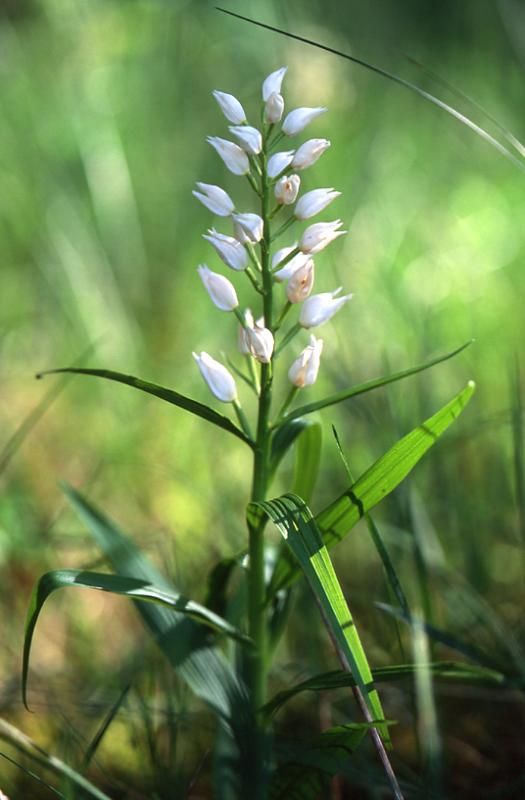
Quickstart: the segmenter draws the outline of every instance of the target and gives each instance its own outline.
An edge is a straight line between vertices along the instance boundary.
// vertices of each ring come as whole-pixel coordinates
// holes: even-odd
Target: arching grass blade
[[[250,524],[256,525],[263,513],[272,520],[282,535],[310,585],[335,644],[338,653],[348,665],[364,698],[372,719],[384,723],[384,715],[377,692],[374,687],[371,671],[355,625],[319,530],[309,509],[299,496],[288,494],[270,501],[249,504],[247,513]],[[384,741],[389,743],[389,736],[385,724],[379,724],[378,728]]]
[[[26,621],[23,658],[22,689],[24,701],[27,707],[27,681],[30,652],[34,632],[42,607],[50,594],[60,588],[75,587],[98,590],[124,596],[135,601],[156,603],[191,618],[219,632],[230,636],[238,641],[249,642],[247,637],[215,613],[177,593],[164,590],[142,580],[123,576],[69,569],[50,571],[42,576],[35,587],[31,598]]]
[[[374,64],[308,38],[298,35],[220,7],[216,7],[219,11],[257,26],[320,49],[343,58],[367,69],[417,94],[421,97],[449,114],[467,127],[493,147],[518,168],[525,172],[525,162],[520,160],[486,130],[456,109],[415,84]]]

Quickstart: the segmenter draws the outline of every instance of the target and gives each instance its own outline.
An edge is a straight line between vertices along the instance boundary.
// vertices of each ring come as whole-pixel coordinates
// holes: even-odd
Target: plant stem
[[[256,725],[253,746],[251,769],[252,775],[251,800],[263,800],[266,796],[266,755],[265,732],[258,712],[266,701],[267,679],[267,623],[265,609],[264,548],[264,521],[249,527],[248,611],[249,633],[255,645],[249,662],[249,678],[252,708]],[[261,376],[257,427],[254,454],[253,476],[251,499],[255,502],[266,499],[269,477],[271,391],[273,370],[271,363],[261,365]],[[263,310],[266,327],[273,331],[273,317],[272,276],[270,266],[269,190],[266,169],[266,142],[260,157],[261,171],[261,214],[264,224],[264,234],[260,243],[263,290]]]

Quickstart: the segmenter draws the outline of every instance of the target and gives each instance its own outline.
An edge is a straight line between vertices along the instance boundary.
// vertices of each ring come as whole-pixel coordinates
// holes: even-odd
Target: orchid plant
[[[328,109],[322,107],[293,109],[285,116],[282,86],[287,69],[282,66],[263,80],[259,127],[252,126],[238,98],[221,91],[212,92],[235,141],[213,136],[207,138],[230,172],[249,181],[256,209],[239,209],[227,190],[199,181],[193,194],[210,212],[232,226],[227,234],[211,227],[204,237],[237,281],[247,277],[254,295],[250,307],[242,308],[234,281],[203,263],[197,272],[214,306],[236,318],[238,355],[225,365],[203,350],[192,355],[214,399],[231,406],[236,421],[208,406],[168,388],[113,371],[72,367],[51,372],[72,372],[96,376],[130,385],[207,420],[240,439],[254,454],[247,518],[247,549],[240,557],[228,556],[213,569],[207,606],[185,599],[149,563],[128,538],[71,486],[64,489],[117,575],[62,569],[45,575],[36,588],[29,609],[25,641],[23,686],[26,699],[29,652],[38,615],[50,591],[65,586],[79,586],[122,594],[131,598],[169,661],[198,697],[204,700],[219,720],[216,798],[292,797],[282,788],[293,784],[295,797],[314,797],[367,733],[371,737],[395,798],[402,794],[389,761],[390,735],[369,663],[328,553],[376,503],[394,489],[457,416],[473,393],[472,383],[429,419],[409,433],[372,466],[340,496],[314,516],[306,504],[319,467],[320,423],[311,419],[312,412],[416,374],[460,352],[463,347],[425,363],[298,406],[298,398],[317,381],[324,341],[311,332],[331,320],[353,296],[338,289],[314,293],[315,257],[345,233],[342,220],[308,222],[329,207],[342,194],[332,188],[313,188],[301,194],[303,172],[315,164],[331,144],[326,138],[311,138],[293,149],[282,149]],[[268,699],[268,680],[276,648],[287,622],[293,585],[301,575],[307,579],[341,666],[340,673],[326,673]],[[273,727],[274,714],[292,695],[309,688],[316,691],[337,686],[351,686],[363,720],[322,732],[319,739],[284,755]],[[295,492],[270,500],[271,483],[284,454],[295,447],[297,463]],[[244,576],[246,607],[233,620],[225,611],[231,574],[236,568]],[[403,614],[409,622],[411,613],[389,556],[377,534],[373,537]],[[256,419],[249,420],[241,401],[236,378],[257,396]],[[282,545],[276,549],[265,534],[270,520],[282,535]],[[282,245],[282,237],[305,220],[308,227],[295,235],[295,242]],[[220,637],[229,637],[235,644],[226,653]],[[304,334],[299,353],[288,354]]]

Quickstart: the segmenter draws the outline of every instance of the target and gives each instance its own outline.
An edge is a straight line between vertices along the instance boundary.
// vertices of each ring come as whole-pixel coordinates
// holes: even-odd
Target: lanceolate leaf
[[[374,687],[371,671],[354,622],[317,526],[310,511],[302,499],[294,495],[288,494],[268,502],[253,503],[248,506],[248,521],[255,527],[262,514],[266,514],[276,525],[297,560],[313,591],[339,655],[348,665],[368,707],[371,719],[383,723],[377,726],[386,744],[389,738],[379,697]]]
[[[218,631],[241,641],[247,641],[247,637],[219,616],[203,606],[176,593],[160,589],[140,579],[71,569],[50,571],[41,577],[32,594],[27,617],[24,646],[22,683],[24,702],[26,702],[27,679],[30,651],[34,631],[41,610],[46,600],[53,591],[66,587],[77,587],[94,589],[125,596],[133,600],[155,603],[170,608]]]
[[[501,686],[510,685],[506,676],[498,671],[459,662],[434,662],[423,665],[419,664],[402,664],[373,669],[372,674],[374,681],[378,683],[407,680],[413,678],[416,670],[424,668],[430,672],[434,680],[455,683],[485,686]],[[320,674],[297,684],[276,694],[263,710],[266,716],[271,716],[281,709],[284,704],[298,694],[307,691],[322,692],[356,685],[354,677],[347,672],[340,670]]]
[[[246,689],[219,649],[214,647],[204,626],[178,612],[152,603],[136,602],[136,607],[146,626],[171,664],[196,695],[202,699],[235,734],[242,751],[242,738],[250,728],[251,720]],[[177,591],[155,568],[130,539],[117,529],[115,525],[69,485],[64,484],[62,488],[83,522],[115,571],[121,575],[132,576],[172,592]]]
[[[272,473],[276,470],[283,457],[291,446],[297,439],[310,425],[315,424],[310,420],[302,418],[286,421],[276,429],[272,438],[271,449],[270,468]]]
[[[322,536],[323,543],[329,548],[344,538],[359,520],[365,514],[398,486],[427,451],[459,415],[470,399],[474,391],[474,383],[470,382],[462,391],[439,411],[400,440],[371,466],[351,487],[320,513],[316,517],[316,522]],[[289,585],[301,575],[301,570],[288,551],[284,550],[277,563],[269,589],[269,596],[279,589]]]
[[[306,502],[310,502],[317,479],[319,470],[322,441],[322,428],[320,422],[315,422],[304,429],[303,433],[298,437],[295,443],[295,463],[292,493],[296,494],[303,498]]]
[[[423,364],[386,376],[374,379],[334,394],[323,399],[294,409],[286,415],[284,425],[292,420],[321,409],[381,387],[426,370],[459,354],[473,342],[469,341],[453,351],[441,356],[439,356]]]
[[[71,367],[49,370],[40,373],[35,377],[40,378],[47,374],[70,373],[93,376],[125,384],[166,401],[208,421],[221,428],[233,434],[252,447],[253,443],[230,419],[204,404],[187,397],[171,389],[128,375],[109,370]]]

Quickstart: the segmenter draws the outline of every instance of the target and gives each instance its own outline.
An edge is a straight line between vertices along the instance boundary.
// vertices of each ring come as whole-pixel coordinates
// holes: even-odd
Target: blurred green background
[[[435,621],[520,664],[524,661],[522,538],[525,526],[519,375],[524,332],[525,174],[467,127],[409,91],[334,55],[222,15],[208,2],[105,0],[4,0],[0,4],[0,449],[0,550],[3,639],[0,661],[2,715],[73,764],[114,696],[122,668],[147,641],[126,601],[80,593],[53,598],[39,623],[32,664],[31,692],[35,714],[23,712],[18,691],[24,614],[32,584],[46,568],[101,565],[99,556],[60,493],[60,478],[82,489],[126,529],[190,596],[203,600],[206,573],[215,559],[243,548],[249,454],[226,435],[195,418],[128,388],[81,377],[68,382],[18,448],[8,440],[58,379],[33,380],[40,369],[69,365],[93,347],[84,364],[136,374],[207,402],[211,400],[191,357],[191,350],[235,351],[234,321],[212,307],[195,272],[199,262],[217,270],[219,261],[202,237],[211,216],[190,194],[196,180],[222,185],[244,210],[253,210],[246,182],[228,174],[204,137],[226,134],[225,121],[210,94],[213,89],[232,92],[257,120],[261,80],[274,69],[287,64],[286,105],[327,105],[330,112],[312,124],[307,136],[327,137],[333,144],[317,165],[304,173],[304,187],[333,186],[344,193],[324,219],[340,216],[350,232],[317,258],[317,290],[343,285],[355,298],[324,330],[322,377],[308,398],[420,362],[475,338],[463,355],[429,372],[320,414],[325,426],[323,469],[311,507],[319,509],[346,485],[329,426],[335,424],[356,475],[473,378],[479,388],[461,419],[375,516],[413,602],[430,609]],[[488,117],[430,74],[429,70],[475,101],[519,138],[524,138],[525,6],[517,0],[451,2],[287,2],[230,0],[227,7],[379,64],[446,100],[501,138]],[[523,707],[511,696],[444,688],[437,697],[452,796],[521,796]],[[114,797],[181,797],[198,763],[198,742],[186,696],[180,696],[176,767],[172,773],[164,739],[155,755],[145,757],[148,724],[166,734],[149,706],[163,703],[166,677],[159,663],[154,677],[143,678],[149,711],[130,705],[101,748],[98,777]],[[373,601],[389,599],[381,568],[365,527],[359,526],[334,558],[374,666],[398,659],[396,632]],[[316,669],[336,668],[324,634],[311,641],[315,617],[305,593],[297,599],[298,618],[280,651],[275,687]],[[417,770],[408,699],[398,688],[386,692],[387,716],[401,720],[396,733],[400,755]],[[39,796],[35,782],[0,758],[0,787],[13,798]],[[293,707],[316,725],[326,711],[312,697]],[[290,466],[285,465],[274,491],[288,488]],[[153,765],[163,762],[169,784]]]

